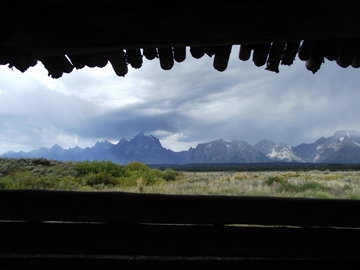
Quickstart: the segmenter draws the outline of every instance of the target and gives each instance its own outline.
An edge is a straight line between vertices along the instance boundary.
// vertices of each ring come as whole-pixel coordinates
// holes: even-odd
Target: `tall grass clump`
[[[299,184],[292,184],[287,182],[283,182],[281,183],[279,188],[278,191],[283,192],[287,192],[302,193],[308,191],[320,192],[319,191],[325,192],[330,190],[330,188],[319,183],[311,181],[312,182],[307,182]]]
[[[233,177],[234,180],[243,180],[248,178],[248,177],[247,173],[236,173]]]

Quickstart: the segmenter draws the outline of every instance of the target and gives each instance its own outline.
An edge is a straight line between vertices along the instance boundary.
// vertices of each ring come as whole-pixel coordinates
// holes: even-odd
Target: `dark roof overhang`
[[[0,64],[7,64],[24,72],[28,67],[33,66],[40,60],[54,78],[61,77],[64,72],[69,74],[74,68],[104,66],[110,61],[117,75],[124,76],[127,72],[127,64],[140,69],[143,55],[148,59],[159,58],[161,67],[165,69],[171,69],[175,61],[182,62],[186,57],[185,47],[190,46],[191,56],[199,58],[206,54],[214,57],[214,68],[221,71],[226,69],[232,45],[240,44],[239,58],[244,61],[252,59],[256,66],[266,65],[267,70],[278,72],[279,64],[291,65],[296,56],[306,62],[306,67],[314,73],[319,69],[325,58],[336,62],[343,67],[351,66],[360,67],[360,17],[353,1],[334,1],[320,2],[308,1],[294,2],[260,1],[207,1],[197,0],[171,1],[165,0],[145,1],[141,0],[135,1],[89,0],[58,0],[52,1],[38,0],[30,1],[19,0],[1,4],[0,29]]]

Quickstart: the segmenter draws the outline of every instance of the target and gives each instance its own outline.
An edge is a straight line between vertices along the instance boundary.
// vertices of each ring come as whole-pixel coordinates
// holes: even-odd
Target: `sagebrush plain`
[[[143,193],[198,195],[256,196],[296,197],[313,198],[350,199],[360,199],[360,171],[356,170],[288,170],[254,171],[235,172],[231,171],[212,171],[200,172],[151,169],[143,164],[136,162],[123,166],[108,161],[64,162],[42,159],[0,159],[0,189],[40,189],[63,190],[98,191],[117,191]]]

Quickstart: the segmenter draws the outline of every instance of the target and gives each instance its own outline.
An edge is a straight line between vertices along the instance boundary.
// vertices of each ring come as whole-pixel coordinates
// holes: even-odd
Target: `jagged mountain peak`
[[[77,154],[83,151],[85,149],[78,147],[80,146],[76,146],[67,150],[69,151],[67,152],[71,153],[71,152],[75,154]]]
[[[101,142],[97,141],[96,144],[91,148],[104,148],[108,149],[110,147],[114,146],[113,144],[106,140]]]
[[[262,152],[262,153],[266,154],[270,153],[273,148],[277,145],[276,143],[272,141],[266,140],[263,139],[254,145],[254,149],[255,148]]]
[[[148,138],[149,139],[156,143],[161,144],[158,138],[152,135],[149,135]]]
[[[152,141],[157,143],[158,141],[159,143],[159,139],[152,135],[148,135],[148,136],[146,135],[142,132],[138,133],[138,134],[134,136],[135,137],[128,142],[141,141]]]
[[[254,148],[257,149],[267,156],[270,159],[275,161],[292,162],[303,162],[303,160],[297,156],[297,155],[287,144],[282,142],[278,143],[271,141],[266,140],[262,140],[255,144]]]
[[[230,144],[222,139],[217,139],[219,140],[215,140],[208,142],[198,144],[195,149],[199,150],[200,149],[205,149],[207,151],[212,151],[214,149],[225,148]]]
[[[236,140],[232,140],[230,144],[231,145],[239,147],[242,146],[250,146],[247,142],[235,139]]]
[[[110,145],[111,143],[107,140],[103,141],[98,141],[94,144],[97,145]]]
[[[287,162],[312,162],[319,163],[323,162],[330,163],[360,163],[360,133],[353,131],[339,130],[328,138],[322,137],[310,144],[303,143],[295,147],[290,147],[285,143],[266,140],[262,140],[253,146],[244,141],[236,140],[229,142],[221,139],[199,144],[194,148],[190,147],[188,151],[174,152],[168,149],[163,148],[158,138],[152,135],[147,136],[142,131],[129,141],[123,138],[115,145],[106,140],[101,142],[99,141],[92,147],[87,147],[83,149],[77,146],[69,149],[64,149],[60,146],[56,144],[49,148],[44,147],[28,152],[8,152],[0,156],[5,157],[17,158],[22,157],[41,157],[65,161],[100,160],[111,160],[122,164],[126,164],[135,160],[148,164],[191,163],[250,163],[276,161]]]
[[[133,146],[137,145],[137,147],[146,147],[150,146],[162,148],[162,146],[159,140],[159,139],[152,135],[147,136],[143,133],[142,132],[138,134],[135,137],[129,141],[129,145],[133,145]]]
[[[115,144],[119,146],[127,143],[128,143],[128,140],[125,138],[121,138],[117,144]]]
[[[350,130],[351,131],[343,130],[338,130],[340,131],[336,131],[333,136],[336,138],[345,137],[349,138],[349,139],[353,138],[357,138],[360,137],[360,133],[356,131]]]
[[[260,140],[257,144],[257,145],[261,145],[270,144],[276,145],[276,142],[275,142],[271,140],[261,139],[263,140]]]
[[[46,149],[46,151],[48,151],[59,154],[63,152],[64,150],[62,147],[57,144],[53,145],[50,149]]]
[[[63,150],[63,148],[57,144],[55,144],[49,149],[54,150]]]
[[[326,138],[322,137],[313,143],[307,144],[302,144],[296,147],[293,147],[293,150],[303,159],[307,162],[323,163],[349,163],[350,158],[349,157],[349,152],[353,158],[352,162],[356,163],[360,161],[360,133],[355,131],[340,130],[335,132],[332,136]]]
[[[137,135],[135,135],[134,139],[137,139],[145,137],[144,133],[142,132],[138,133]]]
[[[325,142],[326,140],[326,138],[324,137],[320,137],[319,139],[315,141],[315,144],[321,144]]]
[[[245,142],[237,140],[233,140],[231,143],[227,142],[222,139],[218,139],[210,142],[198,144],[197,148],[190,148],[186,155],[184,162],[187,163],[246,163],[261,162],[265,162],[270,161],[261,152],[255,149]]]

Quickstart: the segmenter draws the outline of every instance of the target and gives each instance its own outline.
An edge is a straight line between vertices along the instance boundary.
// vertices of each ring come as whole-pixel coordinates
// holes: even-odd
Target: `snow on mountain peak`
[[[148,138],[154,141],[157,141],[157,138],[152,135],[149,135]]]
[[[317,146],[316,149],[316,150],[320,150],[321,149],[325,147],[323,146],[325,145],[321,144]]]
[[[352,140],[352,141],[355,145],[360,147],[360,143],[355,142],[357,141]]]
[[[352,138],[360,138],[360,133],[356,131],[352,130],[346,131],[348,130],[338,130],[340,131],[336,131],[333,136],[336,138],[343,137],[347,137],[351,139]]]

